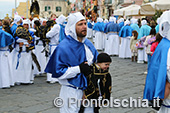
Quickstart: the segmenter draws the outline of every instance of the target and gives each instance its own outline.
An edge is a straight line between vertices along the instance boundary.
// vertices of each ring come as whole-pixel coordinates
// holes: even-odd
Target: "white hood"
[[[166,11],[161,15],[159,25],[159,32],[161,36],[167,38],[169,41],[170,39],[170,11]]]
[[[71,13],[68,17],[68,23],[66,24],[65,31],[66,35],[70,35],[71,36],[76,40],[79,41],[77,40],[76,27],[76,23],[80,21],[81,20],[85,20],[85,17],[79,12],[75,12],[77,13]]]

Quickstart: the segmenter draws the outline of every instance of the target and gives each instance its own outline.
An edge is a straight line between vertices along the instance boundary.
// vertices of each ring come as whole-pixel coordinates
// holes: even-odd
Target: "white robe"
[[[130,45],[130,35],[129,37],[121,38],[121,42],[119,52],[119,58],[131,58],[131,54]]]
[[[13,59],[14,58],[13,64],[14,72],[15,82],[22,83],[30,83],[31,81],[31,79],[32,81],[34,77],[33,77],[32,62],[31,52],[30,50],[27,54],[25,45],[23,45],[21,55],[20,53],[20,58],[18,57],[19,45],[17,44],[13,55],[14,55]],[[17,70],[16,68],[18,60],[19,60],[19,64]]]
[[[11,87],[9,86],[14,86],[14,81],[15,83],[14,78],[12,66],[12,54],[8,51],[8,47],[3,47],[5,48],[0,48],[0,63],[1,61],[0,66],[0,88]]]
[[[94,44],[96,49],[99,50],[103,50],[103,37],[104,33],[103,32],[95,31],[95,40]]]
[[[107,39],[105,45],[105,53],[109,54],[110,55],[119,55],[119,38],[117,34],[112,33],[108,33],[107,35]]]

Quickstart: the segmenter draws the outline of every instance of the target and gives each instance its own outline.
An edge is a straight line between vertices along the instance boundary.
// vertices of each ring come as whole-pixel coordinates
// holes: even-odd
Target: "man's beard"
[[[85,34],[82,33],[83,31],[79,33],[77,33],[77,37],[81,37],[82,38],[86,36],[87,32],[87,30]]]

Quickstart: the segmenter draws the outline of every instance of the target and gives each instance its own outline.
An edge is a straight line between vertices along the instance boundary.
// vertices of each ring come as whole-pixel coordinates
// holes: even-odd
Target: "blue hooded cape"
[[[87,39],[85,39],[84,43],[79,42],[74,39],[70,36],[66,36],[64,40],[57,46],[52,55],[49,61],[45,70],[45,72],[53,74],[52,75],[52,77],[57,78],[61,76],[67,71],[68,67],[77,66],[81,64],[82,62],[87,61],[86,57],[84,44],[89,48],[94,56],[93,62],[96,62],[98,53],[97,51],[91,42]],[[85,89],[87,86],[87,81],[85,77],[82,73],[78,73],[76,77],[69,79],[68,78],[68,82],[74,86]]]
[[[148,36],[150,33],[151,27],[147,25],[142,25],[144,26],[141,26],[138,38],[139,39],[144,36]]]
[[[14,41],[14,39],[12,35],[2,30],[0,30],[0,48],[5,47],[11,45]]]
[[[132,27],[131,27],[128,25],[124,26],[123,26],[119,32],[119,37],[123,37],[124,38],[130,36],[132,36],[132,31],[133,31]]]
[[[138,25],[136,24],[131,24],[130,26],[134,29],[132,30],[136,30],[139,34],[140,29]]]
[[[104,23],[100,22],[98,22],[94,24],[93,29],[93,30],[101,32],[104,32]]]
[[[115,22],[110,22],[107,24],[106,25],[104,29],[104,33],[113,32],[117,32],[118,33],[120,29],[119,25],[114,23]]]
[[[158,45],[152,57],[151,56],[151,60],[149,64],[148,73],[146,79],[144,92],[143,97],[144,99],[153,100],[154,96],[155,98],[159,97],[160,99],[164,99],[165,86],[166,82],[167,68],[167,57],[168,51],[170,47],[170,41],[167,39],[165,38],[164,37]]]

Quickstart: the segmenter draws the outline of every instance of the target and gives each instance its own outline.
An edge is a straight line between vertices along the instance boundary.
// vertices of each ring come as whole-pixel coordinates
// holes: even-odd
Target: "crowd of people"
[[[14,16],[14,20],[6,20],[8,19],[1,20],[0,29],[0,43],[1,41],[0,48],[0,63],[1,61],[0,68],[0,88],[10,88],[11,86],[23,84],[33,84],[34,79],[35,75],[41,75],[45,73],[44,71],[48,61],[54,50],[57,46],[63,39],[65,23],[66,22],[66,18],[64,15],[60,15],[57,19],[55,14],[52,14],[50,19],[48,20],[41,18],[42,19],[35,18],[34,17],[32,21],[28,19],[24,19],[20,17],[22,16],[16,15]],[[47,82],[52,83],[54,83],[58,81],[57,79],[51,77],[52,75],[48,73],[47,74]]]
[[[157,19],[157,25],[153,20],[149,21],[144,18],[140,21],[134,18],[128,19],[119,18],[117,21],[115,17],[110,17],[109,20],[105,19],[98,17],[96,22],[88,19],[86,25],[86,19],[80,12],[71,14],[67,17],[61,15],[57,18],[55,14],[52,14],[50,20],[34,18],[31,20],[22,18],[18,15],[15,15],[13,21],[7,20],[0,20],[0,88],[10,88],[11,86],[25,84],[33,84],[35,75],[41,75],[45,73],[47,74],[47,82],[52,83],[59,82],[61,85],[60,96],[67,104],[69,96],[80,99],[89,93],[88,88],[90,88],[89,79],[89,74],[91,76],[96,74],[102,76],[98,78],[99,81],[105,79],[108,81],[107,91],[102,93],[110,96],[111,82],[111,77],[108,71],[109,66],[111,62],[110,56],[117,56],[120,58],[130,58],[138,63],[148,62],[148,67],[145,73],[147,75],[144,94],[144,99],[153,100],[154,97],[159,97],[163,100],[164,106],[161,108],[160,113],[169,112],[166,108],[170,103],[170,101],[165,99],[168,98],[169,92],[169,64],[169,37],[170,21],[169,19],[170,11],[165,11],[161,17]],[[74,112],[79,112],[80,108],[78,108],[73,103],[72,106],[64,105],[60,110],[61,113]],[[86,108],[81,111],[90,113],[95,110],[98,112],[99,108],[98,107],[94,109],[90,108]],[[104,51],[104,53],[98,55],[98,51]],[[89,38],[93,39],[93,43],[87,39]],[[105,74],[109,78],[103,78]],[[93,81],[97,84],[97,80]],[[165,96],[164,98],[164,92],[166,91]],[[65,93],[66,89],[68,93]],[[85,95],[83,92],[85,89]]]

